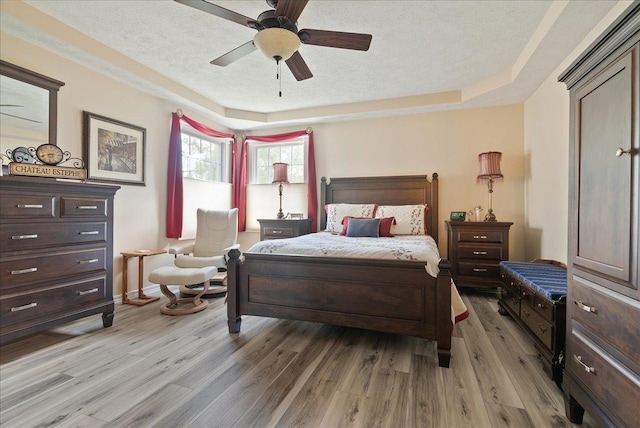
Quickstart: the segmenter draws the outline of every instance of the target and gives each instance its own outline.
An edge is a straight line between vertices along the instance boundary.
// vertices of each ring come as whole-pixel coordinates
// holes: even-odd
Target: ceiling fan
[[[254,39],[211,61],[214,65],[225,66],[245,56],[258,48],[269,58],[274,58],[278,64],[284,60],[294,76],[299,81],[314,77],[298,50],[300,43],[304,44],[365,51],[369,49],[372,38],[370,34],[353,33],[310,29],[297,30],[296,22],[309,0],[266,0],[267,4],[274,8],[261,13],[256,20],[203,0],[174,0],[177,2],[203,11],[254,29],[258,31]]]

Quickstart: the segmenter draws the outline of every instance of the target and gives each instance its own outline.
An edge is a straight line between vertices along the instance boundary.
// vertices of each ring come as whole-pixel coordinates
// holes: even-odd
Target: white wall
[[[565,60],[524,103],[524,154],[526,171],[525,180],[525,260],[531,260],[537,258],[553,259],[567,263],[568,217],[569,93],[564,83],[559,83],[556,78],[618,17],[632,3],[626,1],[618,3]]]

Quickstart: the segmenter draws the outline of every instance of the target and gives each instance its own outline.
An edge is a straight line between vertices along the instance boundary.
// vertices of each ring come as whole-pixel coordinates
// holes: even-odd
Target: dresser
[[[113,277],[113,198],[119,186],[112,186],[58,181],[54,179],[12,176],[1,176],[0,184],[0,343],[50,328],[60,324],[94,314],[102,313],[104,327],[112,326],[114,309],[112,285]]]
[[[566,357],[563,385],[567,417],[574,423],[581,423],[585,411],[602,426],[637,427],[640,420],[640,294],[638,286],[640,210],[639,206],[640,172],[639,113],[640,2],[634,2],[621,17],[558,78],[570,89],[569,237],[567,262],[568,274]]]
[[[294,220],[288,219],[258,219],[260,226],[260,240],[264,240],[279,239],[295,237],[311,233],[311,225],[312,219],[298,219]]]
[[[509,258],[509,232],[512,222],[478,222],[446,221],[446,226],[448,233],[448,259],[452,266],[452,276],[457,286],[488,287],[502,287],[499,263]]]

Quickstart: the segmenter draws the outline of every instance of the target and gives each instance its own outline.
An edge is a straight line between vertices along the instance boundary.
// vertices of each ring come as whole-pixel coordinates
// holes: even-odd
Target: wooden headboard
[[[333,178],[328,181],[324,176],[321,180],[321,204],[320,209],[321,219],[320,226],[323,231],[326,227],[327,216],[324,208],[326,204],[337,203],[375,203],[379,205],[401,205],[426,204],[430,208],[426,214],[425,223],[429,234],[438,242],[438,173],[433,173],[431,182],[427,175],[405,176],[373,177]]]

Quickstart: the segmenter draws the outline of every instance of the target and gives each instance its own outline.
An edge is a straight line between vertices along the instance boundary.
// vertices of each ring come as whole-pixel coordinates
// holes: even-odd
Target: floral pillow
[[[339,203],[337,204],[327,204],[325,208],[327,215],[327,222],[325,230],[334,233],[340,233],[343,227],[342,222],[346,216],[365,218],[374,218],[374,214],[376,209],[376,204],[345,204]]]
[[[395,206],[389,205],[382,205],[378,206],[375,214],[375,218],[394,217],[396,221],[392,224],[390,232],[394,235],[422,235],[427,233],[425,222],[425,214],[429,208],[424,204],[419,204],[415,205],[399,205]]]

